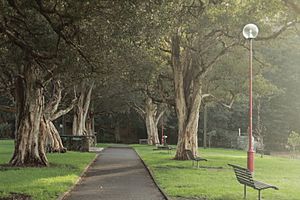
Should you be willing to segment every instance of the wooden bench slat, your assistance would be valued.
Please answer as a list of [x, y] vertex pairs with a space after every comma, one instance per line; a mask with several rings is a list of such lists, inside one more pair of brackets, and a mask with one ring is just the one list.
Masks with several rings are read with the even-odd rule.
[[253, 186], [254, 184], [254, 183], [252, 179], [251, 179], [247, 176], [242, 175], [238, 175], [236, 174], [237, 179], [239, 179], [248, 180], [250, 184], [251, 183]]
[[189, 158], [189, 159], [197, 161], [197, 160], [200, 161], [207, 161], [207, 159], [199, 157], [195, 157], [193, 154], [191, 150], [185, 150]]
[[254, 181], [254, 183], [255, 187], [259, 189], [263, 189], [272, 188], [278, 190], [278, 188], [276, 186], [269, 184], [258, 181]]
[[251, 176], [251, 173], [250, 172], [238, 169], [234, 169], [234, 171], [239, 173], [246, 174], [250, 176]]
[[234, 170], [236, 175], [237, 176], [247, 178], [251, 180], [252, 180], [252, 175], [248, 173], [245, 173], [240, 171]]
[[236, 165], [228, 164], [229, 166], [233, 167], [236, 177], [237, 181], [242, 184], [244, 185], [244, 199], [246, 196], [246, 186], [248, 186], [258, 190], [258, 199], [260, 200], [260, 191], [265, 189], [272, 188], [278, 190], [278, 189], [276, 186], [265, 183], [259, 181], [253, 180], [253, 177], [251, 173], [248, 169], [244, 168], [241, 167]]
[[238, 179], [238, 180], [241, 184], [245, 184], [251, 187], [254, 187], [254, 183], [249, 181], [245, 179]]
[[208, 160], [200, 157], [197, 157], [193, 160], [198, 161], [206, 161]]
[[241, 178], [242, 179], [246, 179], [252, 182], [253, 182], [252, 178], [249, 177], [249, 176], [241, 174], [235, 174], [238, 179]]
[[246, 178], [250, 180], [252, 180], [251, 176], [246, 175], [248, 174], [235, 173], [236, 175], [237, 176], [242, 178]]
[[207, 159], [201, 157], [197, 157], [193, 155], [192, 151], [188, 149], [186, 149], [185, 152], [186, 152], [189, 159], [193, 161], [193, 165], [194, 165], [194, 161], [198, 162], [197, 163], [197, 167], [199, 167], [199, 161], [207, 161]]
[[239, 175], [240, 175], [246, 176], [250, 178], [253, 176], [251, 174], [240, 171], [235, 170], [235, 173]]

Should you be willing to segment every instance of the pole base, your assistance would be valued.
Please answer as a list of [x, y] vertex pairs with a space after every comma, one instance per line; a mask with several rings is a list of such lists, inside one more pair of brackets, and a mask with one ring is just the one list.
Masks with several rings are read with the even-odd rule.
[[252, 173], [254, 172], [254, 152], [255, 154], [254, 150], [248, 150], [247, 155], [247, 166], [248, 170]]

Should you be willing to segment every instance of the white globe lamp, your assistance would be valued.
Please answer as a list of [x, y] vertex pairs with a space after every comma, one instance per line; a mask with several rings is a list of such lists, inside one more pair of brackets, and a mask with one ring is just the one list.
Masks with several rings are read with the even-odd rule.
[[258, 25], [252, 24], [248, 24], [244, 26], [243, 31], [243, 36], [247, 39], [253, 39], [257, 37], [259, 30], [257, 26]]

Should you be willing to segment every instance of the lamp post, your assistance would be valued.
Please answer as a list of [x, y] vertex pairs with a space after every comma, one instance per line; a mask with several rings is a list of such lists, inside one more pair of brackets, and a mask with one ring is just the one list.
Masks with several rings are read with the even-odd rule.
[[248, 169], [252, 174], [254, 171], [254, 151], [252, 139], [252, 93], [252, 62], [253, 58], [252, 49], [252, 40], [257, 37], [259, 31], [257, 26], [254, 24], [248, 24], [244, 26], [243, 31], [243, 36], [247, 39], [249, 40], [249, 53], [250, 51], [249, 58], [249, 124], [248, 143], [249, 141], [247, 156], [247, 165]]

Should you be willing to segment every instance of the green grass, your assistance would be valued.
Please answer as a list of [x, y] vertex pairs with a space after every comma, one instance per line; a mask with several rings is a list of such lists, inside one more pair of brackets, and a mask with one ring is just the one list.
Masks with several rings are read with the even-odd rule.
[[[82, 153], [70, 151], [64, 154], [48, 154], [47, 156], [50, 163], [50, 167], [40, 168], [20, 168], [0, 167], [0, 196], [7, 196], [10, 192], [19, 193], [24, 193], [30, 195], [36, 200], [47, 200], [56, 199], [61, 194], [67, 191], [75, 182], [86, 166], [92, 161], [95, 156], [93, 153]], [[12, 155], [13, 149], [13, 141], [7, 140], [0, 140], [0, 164], [8, 163]]]
[[[199, 155], [208, 159], [208, 162], [201, 162], [200, 166], [205, 167], [197, 169], [192, 167], [192, 161], [179, 161], [173, 160], [175, 150], [170, 154], [166, 151], [153, 151], [153, 146], [137, 145], [132, 145], [153, 173], [158, 183], [165, 192], [172, 197], [195, 198], [214, 200], [239, 200], [243, 198], [243, 186], [236, 181], [232, 168], [227, 165], [228, 163], [235, 164], [245, 167], [246, 163], [246, 152], [236, 150], [224, 149], [199, 149]], [[282, 158], [267, 156], [260, 158], [260, 156], [255, 156], [255, 179], [278, 186], [279, 190], [268, 189], [261, 192], [264, 199], [281, 200], [300, 200], [300, 160], [294, 160], [286, 158]], [[248, 187], [247, 192], [247, 199], [257, 199], [257, 190]]]

